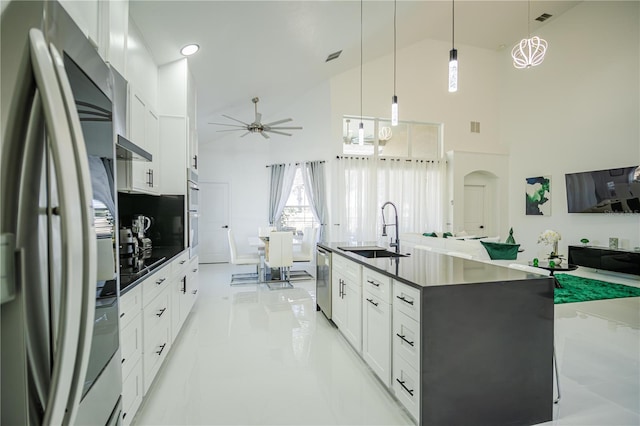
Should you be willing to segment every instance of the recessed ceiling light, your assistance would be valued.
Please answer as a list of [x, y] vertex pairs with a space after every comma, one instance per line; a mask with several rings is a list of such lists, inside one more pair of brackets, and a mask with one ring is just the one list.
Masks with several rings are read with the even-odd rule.
[[199, 50], [199, 45], [195, 44], [191, 44], [184, 46], [180, 51], [182, 55], [187, 56], [193, 55], [195, 53]]

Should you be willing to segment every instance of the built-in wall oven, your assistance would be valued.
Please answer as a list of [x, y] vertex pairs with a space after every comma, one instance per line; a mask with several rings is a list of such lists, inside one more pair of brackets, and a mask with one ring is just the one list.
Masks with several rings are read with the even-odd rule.
[[187, 194], [188, 202], [188, 243], [190, 259], [198, 254], [198, 221], [199, 217], [198, 206], [199, 191], [198, 182], [198, 176], [194, 171], [190, 170], [188, 184], [188, 196]]

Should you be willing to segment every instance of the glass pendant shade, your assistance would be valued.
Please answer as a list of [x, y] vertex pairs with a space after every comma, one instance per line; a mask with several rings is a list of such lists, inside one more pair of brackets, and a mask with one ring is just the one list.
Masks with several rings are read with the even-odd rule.
[[393, 126], [397, 126], [398, 124], [398, 100], [396, 95], [395, 94], [392, 98], [391, 119], [391, 125]]
[[449, 69], [449, 77], [448, 92], [456, 92], [458, 89], [458, 68], [457, 53], [457, 49], [450, 50]]
[[514, 67], [518, 69], [528, 68], [539, 65], [543, 62], [548, 45], [546, 41], [536, 36], [527, 39], [523, 39], [513, 48], [511, 53]]
[[358, 136], [358, 142], [360, 145], [364, 145], [364, 126], [362, 122], [359, 123]]

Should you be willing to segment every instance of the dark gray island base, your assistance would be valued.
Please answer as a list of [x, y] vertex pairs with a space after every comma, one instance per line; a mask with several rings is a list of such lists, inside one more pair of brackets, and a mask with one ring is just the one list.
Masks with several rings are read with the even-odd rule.
[[553, 395], [554, 283], [553, 278], [524, 272], [504, 267], [421, 250], [402, 250], [408, 257], [389, 259], [368, 259], [338, 249], [340, 243], [321, 243], [320, 246], [346, 258], [420, 290], [420, 425], [530, 425], [552, 420]]

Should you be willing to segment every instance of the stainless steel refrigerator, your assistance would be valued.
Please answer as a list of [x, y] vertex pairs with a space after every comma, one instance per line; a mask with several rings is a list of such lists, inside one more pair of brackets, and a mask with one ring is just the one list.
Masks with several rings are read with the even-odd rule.
[[14, 1], [3, 5], [0, 27], [1, 107], [0, 245], [1, 407], [1, 424], [116, 424], [119, 420], [121, 380], [118, 327], [117, 260], [114, 253], [117, 242], [117, 209], [113, 178], [115, 155], [111, 71], [60, 5], [53, 1]]

